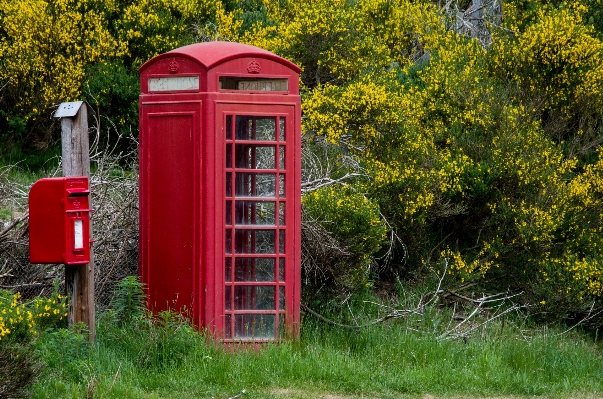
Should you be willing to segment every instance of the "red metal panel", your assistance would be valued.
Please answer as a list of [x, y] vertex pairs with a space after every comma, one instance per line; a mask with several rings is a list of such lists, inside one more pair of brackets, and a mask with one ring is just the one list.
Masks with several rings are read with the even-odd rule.
[[68, 265], [85, 264], [90, 263], [90, 233], [89, 200], [88, 179], [85, 177], [66, 177], [64, 180], [66, 196], [64, 200], [65, 208], [65, 215], [66, 219], [65, 224], [67, 232], [66, 260], [64, 263]]
[[269, 60], [273, 63], [281, 64], [296, 73], [300, 73], [300, 69], [293, 63], [287, 60], [265, 50], [252, 46], [238, 43], [216, 41], [193, 44], [175, 49], [169, 52], [159, 55], [141, 66], [139, 70], [142, 74], [148, 67], [153, 65], [159, 60], [176, 56], [183, 56], [196, 61], [203, 67], [207, 69], [213, 68], [224, 62], [234, 59], [248, 57], [264, 58]]
[[142, 149], [146, 164], [141, 169], [141, 219], [144, 219], [144, 227], [141, 231], [141, 249], [144, 254], [145, 265], [142, 269], [142, 279], [148, 286], [149, 299], [151, 308], [156, 311], [170, 309], [195, 311], [196, 301], [193, 293], [195, 274], [195, 254], [198, 223], [195, 222], [198, 216], [197, 206], [199, 194], [196, 182], [196, 171], [200, 122], [200, 104], [171, 104], [143, 108], [144, 130], [141, 134]]
[[65, 211], [62, 203], [65, 193], [64, 182], [62, 178], [60, 179], [43, 179], [39, 180], [31, 187], [29, 195], [29, 229], [30, 263], [63, 263], [65, 260], [66, 235], [65, 234]]

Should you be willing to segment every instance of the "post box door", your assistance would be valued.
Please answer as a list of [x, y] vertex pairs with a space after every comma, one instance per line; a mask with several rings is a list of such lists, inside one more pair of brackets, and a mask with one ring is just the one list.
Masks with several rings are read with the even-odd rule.
[[221, 275], [221, 292], [216, 294], [223, 299], [224, 340], [271, 340], [281, 338], [285, 329], [286, 318], [293, 313], [294, 277], [296, 260], [293, 256], [295, 241], [293, 232], [295, 205], [294, 198], [299, 195], [299, 189], [295, 190], [295, 175], [293, 171], [296, 160], [295, 147], [294, 106], [254, 106], [218, 105], [217, 126], [221, 143], [220, 148], [224, 186], [224, 206], [223, 223], [224, 229], [223, 264], [217, 277]]

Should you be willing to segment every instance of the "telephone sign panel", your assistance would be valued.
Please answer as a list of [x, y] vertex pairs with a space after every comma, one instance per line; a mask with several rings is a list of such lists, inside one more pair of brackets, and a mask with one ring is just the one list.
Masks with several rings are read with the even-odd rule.
[[264, 342], [297, 335], [299, 326], [301, 236], [301, 165], [299, 68], [290, 62], [264, 50], [252, 46], [225, 42], [212, 42], [186, 46], [155, 57], [141, 67], [140, 126], [140, 273], [143, 282], [147, 284], [149, 307], [155, 311], [175, 308], [188, 316], [201, 328], [207, 329], [223, 342]]

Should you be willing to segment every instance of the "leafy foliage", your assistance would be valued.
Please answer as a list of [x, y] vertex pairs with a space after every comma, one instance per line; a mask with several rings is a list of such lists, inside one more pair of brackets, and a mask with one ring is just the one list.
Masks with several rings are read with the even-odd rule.
[[[489, 283], [491, 289], [523, 291], [525, 300], [556, 316], [585, 311], [593, 301], [600, 307], [603, 293], [602, 229], [603, 203], [602, 171], [603, 115], [603, 35], [600, 0], [557, 1], [531, 0], [504, 0], [499, 26], [491, 25], [487, 43], [466, 35], [435, 2], [424, 0], [300, 0], [251, 0], [243, 2], [203, 0], [113, 2], [108, 0], [15, 2], [0, 0], [0, 83], [0, 137], [31, 142], [33, 131], [43, 143], [51, 134], [48, 115], [56, 103], [78, 97], [82, 92], [125, 131], [136, 121], [137, 67], [154, 55], [197, 40], [233, 40], [260, 46], [292, 60], [302, 68], [303, 132], [307, 143], [328, 142], [341, 152], [336, 169], [355, 177], [345, 181], [353, 190], [335, 188], [332, 196], [326, 189], [305, 195], [306, 215], [321, 220], [322, 228], [357, 253], [362, 261], [348, 263], [332, 278], [351, 289], [348, 270], [365, 270], [383, 238], [376, 225], [368, 229], [366, 222], [379, 210], [405, 249], [391, 252], [379, 278], [404, 277], [446, 264], [459, 282]], [[344, 213], [330, 206], [339, 202], [350, 205]], [[347, 220], [363, 219], [344, 233]], [[344, 161], [351, 156], [358, 161], [352, 166]], [[468, 7], [471, 1], [457, 3], [458, 7]]]
[[28, 388], [35, 380], [42, 366], [34, 349], [33, 342], [47, 329], [57, 325], [66, 315], [67, 304], [65, 298], [55, 292], [50, 298], [34, 298], [31, 302], [23, 303], [19, 293], [13, 293], [6, 291], [0, 291], [0, 376], [0, 398], [26, 397]]
[[[544, 4], [537, 2], [506, 2], [502, 27], [493, 29], [492, 44], [485, 49], [480, 42], [445, 29], [444, 16], [428, 3], [369, 1], [317, 3], [288, 7], [277, 28], [265, 28], [265, 36], [254, 31], [255, 37], [268, 38], [267, 47], [300, 63], [304, 71], [303, 131], [307, 137], [327, 140], [359, 158], [369, 179], [360, 183], [368, 199], [377, 203], [409, 250], [409, 262], [393, 264], [391, 272], [401, 275], [441, 264], [444, 258], [460, 280], [495, 281], [494, 290], [512, 288], [526, 293], [525, 300], [552, 309], [560, 306], [568, 312], [580, 312], [592, 299], [600, 297], [603, 274], [600, 251], [603, 197], [597, 182], [602, 169], [600, 145], [602, 141], [599, 83], [603, 58], [598, 32], [584, 18], [596, 5], [586, 2]], [[398, 16], [395, 28], [386, 21], [391, 12]], [[310, 31], [295, 26], [311, 26]]]
[[139, 319], [145, 315], [146, 311], [145, 303], [146, 295], [144, 292], [144, 284], [139, 281], [137, 276], [128, 276], [117, 284], [114, 293], [114, 297], [110, 304], [110, 308], [118, 322], [121, 325], [129, 323], [134, 320]]
[[303, 195], [302, 201], [306, 212], [306, 218], [315, 221], [329, 233], [341, 249], [340, 253], [336, 256], [321, 259], [322, 283], [326, 280], [333, 280], [337, 285], [356, 290], [365, 288], [370, 284], [372, 256], [379, 251], [386, 240], [387, 227], [380, 215], [378, 205], [370, 201], [365, 195], [354, 191], [353, 187], [345, 187], [337, 190], [331, 185]]

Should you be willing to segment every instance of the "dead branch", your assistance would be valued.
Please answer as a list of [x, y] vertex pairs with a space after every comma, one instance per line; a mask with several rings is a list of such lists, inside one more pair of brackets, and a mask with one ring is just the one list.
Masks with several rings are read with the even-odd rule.
[[[91, 151], [92, 172], [90, 179], [93, 211], [92, 216], [94, 248], [96, 258], [96, 302], [100, 308], [108, 305], [111, 299], [111, 287], [126, 276], [137, 274], [138, 254], [137, 250], [138, 228], [138, 200], [137, 143], [133, 136], [123, 136], [118, 133], [115, 125], [105, 118], [98, 116], [98, 112], [92, 115], [94, 121], [90, 130], [92, 142]], [[29, 265], [28, 242], [28, 222], [27, 201], [31, 184], [23, 184], [8, 178], [12, 170], [21, 167], [18, 164], [0, 168], [0, 207], [10, 210], [10, 220], [0, 221], [0, 275], [0, 288], [20, 291], [24, 299], [39, 295], [49, 295], [53, 289], [52, 281], [58, 278], [62, 285], [64, 267], [60, 265]], [[45, 173], [47, 177], [60, 176], [60, 157], [57, 165]]]
[[441, 8], [442, 12], [452, 21], [450, 28], [459, 34], [478, 39], [480, 43], [483, 47], [488, 47], [492, 42], [492, 31], [495, 29], [509, 30], [501, 26], [502, 18], [502, 2], [499, 0], [472, 0], [471, 6], [465, 10], [461, 9], [457, 0], [449, 0]]
[[[473, 298], [463, 295], [451, 290], [443, 290], [442, 286], [447, 275], [448, 262], [444, 260], [444, 269], [438, 276], [438, 282], [437, 287], [434, 291], [421, 296], [414, 307], [402, 309], [384, 304], [370, 301], [362, 301], [387, 311], [385, 315], [365, 323], [353, 325], [340, 323], [324, 316], [311, 309], [306, 305], [302, 304], [302, 309], [318, 319], [333, 326], [349, 329], [361, 329], [381, 323], [391, 319], [403, 318], [413, 315], [422, 317], [426, 315], [426, 311], [436, 303], [443, 303], [443, 299], [452, 296], [456, 297], [473, 306], [468, 316], [464, 317], [457, 316], [457, 303], [453, 302], [453, 311], [448, 324], [444, 331], [437, 336], [437, 340], [465, 339], [482, 327], [512, 312], [517, 312], [524, 307], [513, 303], [512, 299], [522, 294], [500, 293], [489, 295], [484, 294], [478, 298]], [[421, 331], [415, 328], [409, 327], [406, 328], [415, 331]]]
[[585, 317], [583, 317], [580, 321], [564, 331], [556, 335], [560, 336], [564, 335], [568, 333], [577, 327], [593, 319], [602, 314], [603, 314], [603, 309], [602, 309], [598, 311], [593, 314], [594, 306], [595, 308], [596, 301], [593, 301]]

